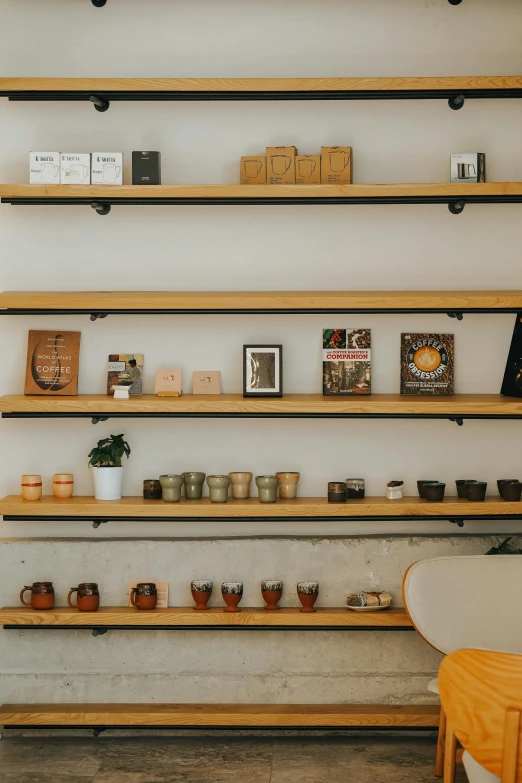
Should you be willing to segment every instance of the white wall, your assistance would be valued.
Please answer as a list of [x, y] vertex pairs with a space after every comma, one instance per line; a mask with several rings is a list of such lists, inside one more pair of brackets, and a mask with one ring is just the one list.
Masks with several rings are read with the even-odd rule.
[[[64, 290], [77, 289], [258, 289], [460, 289], [520, 288], [520, 205], [468, 206], [460, 217], [450, 215], [445, 206], [116, 207], [103, 219], [87, 207], [4, 207], [0, 209], [0, 289]], [[0, 74], [7, 76], [261, 76], [512, 75], [522, 72], [522, 16], [516, 0], [469, 0], [454, 8], [444, 0], [231, 0], [109, 0], [105, 9], [95, 9], [88, 0], [0, 0]], [[86, 103], [10, 103], [0, 100], [0, 182], [27, 182], [29, 150], [125, 151], [127, 183], [132, 149], [160, 149], [164, 184], [237, 182], [240, 155], [262, 153], [267, 144], [296, 144], [302, 153], [316, 153], [322, 144], [352, 144], [356, 182], [447, 182], [450, 152], [484, 151], [489, 180], [522, 180], [521, 101], [468, 101], [462, 111], [450, 111], [445, 101], [217, 103], [115, 103], [102, 115]], [[95, 428], [86, 420], [6, 420], [1, 423], [0, 494], [17, 493], [21, 472], [42, 472], [49, 492], [53, 472], [73, 470], [78, 494], [91, 492], [86, 455], [97, 438], [124, 431], [134, 450], [126, 471], [126, 494], [140, 494], [142, 480], [164, 472], [198, 469], [208, 472], [300, 470], [302, 495], [325, 495], [327, 481], [355, 475], [366, 477], [369, 494], [380, 494], [389, 478], [405, 478], [408, 494], [414, 494], [416, 478], [444, 479], [453, 494], [455, 478], [472, 477], [492, 482], [499, 476], [520, 475], [518, 423], [468, 422], [461, 428], [448, 422], [352, 421], [110, 421]], [[82, 330], [80, 392], [103, 392], [108, 352], [145, 352], [145, 387], [150, 393], [157, 368], [182, 366], [188, 392], [193, 369], [222, 369], [224, 392], [241, 391], [241, 346], [248, 341], [283, 342], [285, 353], [285, 389], [289, 392], [321, 392], [320, 337], [323, 326], [370, 326], [373, 331], [373, 388], [376, 393], [398, 391], [400, 331], [453, 331], [456, 336], [456, 392], [499, 392], [514, 316], [466, 316], [461, 324], [442, 316], [288, 316], [116, 317], [92, 324], [87, 317], [3, 317], [0, 322], [0, 393], [22, 393], [28, 328], [66, 328]], [[204, 525], [113, 523], [102, 534], [116, 537], [270, 535], [275, 557], [279, 535], [346, 535], [366, 533], [456, 533], [449, 522], [292, 524]], [[88, 523], [2, 523], [2, 536], [100, 538]], [[24, 580], [60, 575], [64, 557], [57, 545]], [[516, 523], [473, 523], [459, 533], [519, 530]], [[113, 549], [112, 568], [127, 579], [127, 549]], [[387, 561], [398, 584], [404, 562]], [[68, 670], [82, 670], [71, 644]], [[23, 672], [38, 672], [38, 659], [28, 657]], [[136, 545], [132, 556], [138, 574], [143, 550]], [[199, 575], [197, 544], [191, 552], [194, 575]], [[399, 539], [408, 559], [417, 559], [405, 539]], [[246, 654], [260, 640], [240, 640]], [[295, 700], [306, 700], [306, 689], [296, 685]], [[452, 551], [455, 544], [449, 537], [437, 551]], [[5, 582], [0, 601], [14, 601]], [[187, 597], [173, 590], [171, 603], [182, 603]], [[170, 544], [173, 571], [177, 566], [177, 548]], [[374, 698], [391, 698], [384, 684]], [[88, 578], [78, 558], [77, 578]], [[68, 546], [68, 563], [75, 563], [75, 549]], [[473, 551], [484, 551], [481, 543], [469, 541]], [[380, 568], [378, 540], [373, 554]], [[261, 570], [271, 570], [267, 554]]]

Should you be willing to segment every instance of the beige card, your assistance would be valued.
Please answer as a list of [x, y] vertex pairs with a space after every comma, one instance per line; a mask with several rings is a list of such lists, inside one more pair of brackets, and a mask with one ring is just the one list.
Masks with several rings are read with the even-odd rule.
[[155, 387], [155, 394], [169, 395], [170, 392], [173, 396], [178, 396], [181, 394], [182, 384], [182, 378], [183, 372], [179, 369], [168, 369], [164, 370], [158, 370], [156, 374]]
[[157, 594], [158, 599], [157, 604], [158, 608], [168, 608], [168, 581], [160, 581], [149, 579], [140, 579], [138, 580], [133, 580], [129, 582], [127, 594], [128, 606], [132, 608], [132, 604], [130, 600], [130, 595], [132, 588], [137, 586], [138, 583], [151, 582], [156, 584]]
[[193, 371], [193, 394], [221, 394], [221, 371]]

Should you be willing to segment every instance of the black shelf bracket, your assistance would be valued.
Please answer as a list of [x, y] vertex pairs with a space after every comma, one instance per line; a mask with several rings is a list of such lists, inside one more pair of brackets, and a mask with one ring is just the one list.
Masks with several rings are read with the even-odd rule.
[[449, 312], [447, 313], [448, 317], [453, 318], [459, 321], [463, 321], [463, 313], [459, 311], [460, 312]]
[[107, 730], [105, 727], [99, 727], [93, 729], [93, 737], [96, 738], [103, 732]]
[[96, 638], [97, 637], [106, 634], [108, 629], [106, 628], [94, 628], [92, 631], [92, 636]]
[[95, 530], [96, 529], [102, 524], [106, 524], [110, 520], [106, 519], [97, 519], [92, 522], [92, 526]]
[[110, 106], [110, 101], [104, 98], [102, 98], [96, 95], [89, 95], [89, 101], [93, 103], [95, 109], [99, 112], [104, 112], [108, 110]]
[[107, 203], [94, 202], [90, 205], [98, 214], [103, 216], [109, 214], [111, 210], [111, 205]]
[[453, 417], [449, 419], [449, 420], [456, 423], [459, 427], [462, 427], [464, 422], [464, 421], [463, 417]]
[[448, 0], [449, 4], [455, 6], [461, 4], [462, 0]]
[[94, 426], [95, 425], [101, 422], [105, 422], [108, 420], [109, 416], [101, 415], [96, 415], [91, 417], [91, 422]]
[[[105, 6], [107, 2], [107, 0], [91, 0], [92, 3], [94, 7], [100, 8]], [[448, 0], [451, 2], [452, 2], [452, 0]], [[462, 0], [458, 0], [459, 2]]]
[[465, 101], [465, 94], [459, 94], [455, 96], [448, 99], [448, 104], [451, 109], [456, 111], [461, 109], [464, 105]]
[[449, 521], [455, 524], [460, 528], [463, 528], [464, 526], [464, 521], [465, 520], [456, 518], [454, 519], [450, 519]]
[[99, 319], [107, 318], [108, 314], [107, 312], [96, 312], [90, 314], [90, 320], [93, 322]]
[[448, 204], [448, 209], [452, 215], [458, 215], [462, 213], [464, 209], [465, 203], [462, 199], [457, 201], [450, 201]]

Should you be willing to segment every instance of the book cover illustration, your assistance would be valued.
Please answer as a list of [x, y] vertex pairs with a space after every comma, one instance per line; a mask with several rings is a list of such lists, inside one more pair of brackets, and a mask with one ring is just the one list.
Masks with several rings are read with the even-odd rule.
[[114, 395], [113, 386], [122, 385], [130, 385], [129, 393], [132, 397], [143, 393], [143, 378], [144, 354], [110, 354], [108, 362], [107, 395]]
[[24, 391], [24, 395], [76, 395], [78, 387], [79, 355], [81, 332], [74, 332], [30, 330], [28, 337], [28, 345]]
[[323, 395], [371, 395], [371, 329], [323, 329]]
[[501, 394], [509, 396], [522, 397], [522, 312], [517, 315], [504, 375], [503, 381], [501, 389]]
[[401, 336], [401, 394], [432, 396], [447, 395], [452, 395], [454, 391], [454, 334], [404, 333]]

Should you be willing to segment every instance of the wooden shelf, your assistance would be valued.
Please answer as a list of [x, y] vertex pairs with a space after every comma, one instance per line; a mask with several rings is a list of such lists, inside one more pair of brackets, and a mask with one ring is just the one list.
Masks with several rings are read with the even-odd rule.
[[167, 627], [179, 629], [216, 628], [270, 629], [279, 628], [290, 629], [294, 628], [303, 629], [325, 628], [338, 629], [413, 629], [413, 624], [404, 609], [388, 609], [380, 612], [360, 613], [344, 608], [322, 608], [311, 614], [302, 613], [298, 608], [282, 608], [277, 611], [268, 611], [258, 608], [242, 608], [241, 613], [235, 614], [224, 613], [223, 608], [213, 608], [207, 611], [196, 611], [191, 607], [182, 607], [144, 611], [126, 607], [102, 607], [96, 612], [82, 612], [68, 608], [58, 608], [47, 611], [38, 611], [22, 607], [2, 607], [0, 611], [0, 625], [16, 627], [86, 627], [92, 628]]
[[117, 400], [107, 395], [82, 395], [67, 397], [8, 395], [0, 397], [0, 410], [3, 417], [10, 418], [48, 417], [65, 418], [90, 418], [96, 421], [103, 417], [138, 417], [297, 418], [421, 418], [462, 420], [467, 419], [522, 419], [522, 398], [513, 398], [500, 395], [474, 395], [466, 394], [443, 397], [428, 397], [391, 394], [374, 394], [356, 397], [332, 397], [310, 394], [297, 395], [289, 394], [281, 398], [246, 398], [237, 394], [217, 395], [184, 395], [178, 398], [163, 398], [152, 395], [145, 395], [127, 400]]
[[169, 521], [182, 520], [216, 521], [221, 520], [240, 521], [262, 519], [312, 521], [316, 519], [328, 520], [379, 519], [466, 519], [522, 517], [522, 502], [506, 502], [497, 496], [489, 498], [482, 502], [473, 502], [455, 497], [449, 497], [442, 503], [431, 503], [417, 497], [410, 497], [392, 501], [382, 497], [370, 497], [362, 499], [350, 500], [345, 503], [328, 503], [327, 498], [297, 498], [293, 500], [279, 500], [272, 504], [261, 504], [257, 497], [244, 500], [231, 499], [225, 504], [213, 503], [207, 498], [197, 501], [182, 500], [178, 503], [166, 503], [160, 500], [145, 500], [139, 496], [129, 496], [116, 501], [98, 501], [91, 497], [74, 496], [66, 500], [44, 495], [40, 501], [25, 501], [18, 495], [11, 495], [0, 499], [0, 513], [8, 520], [26, 519], [111, 520], [148, 520]]
[[87, 313], [97, 315], [111, 313], [150, 314], [167, 313], [340, 313], [481, 313], [522, 312], [522, 290], [499, 290], [495, 291], [278, 291], [271, 292], [239, 291], [198, 292], [156, 291], [64, 291], [60, 292], [8, 291], [0, 293], [0, 309], [7, 314]]
[[316, 705], [296, 704], [292, 705], [206, 704], [28, 704], [17, 705], [5, 704], [0, 706], [0, 723], [7, 727], [33, 726], [37, 727], [98, 726], [106, 727], [149, 726], [242, 728], [290, 728], [294, 727], [325, 728], [346, 728], [351, 726], [378, 727], [415, 727], [436, 728], [439, 723], [440, 707], [429, 705]]

